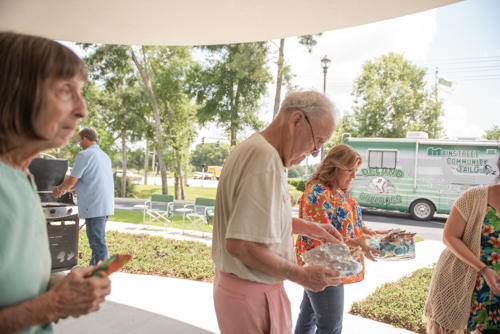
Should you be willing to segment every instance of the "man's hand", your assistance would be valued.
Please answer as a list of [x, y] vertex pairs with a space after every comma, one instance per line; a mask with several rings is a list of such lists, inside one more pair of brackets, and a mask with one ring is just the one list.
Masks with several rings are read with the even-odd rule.
[[71, 176], [70, 176], [65, 179], [63, 183], [58, 186], [54, 187], [51, 188], [52, 192], [52, 196], [55, 198], [59, 198], [63, 195], [68, 191], [70, 191], [75, 188], [75, 186], [79, 179]]
[[50, 301], [48, 309], [54, 312], [54, 318], [63, 318], [69, 316], [78, 317], [81, 315], [99, 310], [99, 304], [105, 300], [105, 296], [109, 295], [111, 287], [109, 279], [105, 278], [85, 278], [85, 276], [93, 270], [92, 266], [86, 268], [78, 269], [72, 271], [63, 279], [55, 284], [45, 295]]
[[302, 235], [305, 235], [313, 239], [319, 240], [323, 243], [331, 243], [338, 244], [343, 242], [343, 239], [341, 235], [332, 225], [328, 224], [322, 224], [310, 222], [308, 226], [302, 233]]
[[65, 191], [61, 191], [58, 186], [54, 186], [56, 187], [51, 187], [52, 193], [52, 197], [57, 198], [59, 198], [67, 192]]
[[303, 267], [304, 271], [303, 280], [296, 283], [298, 283], [308, 290], [315, 292], [323, 291], [327, 286], [336, 286], [341, 283], [340, 274], [338, 271], [331, 270], [318, 265]]

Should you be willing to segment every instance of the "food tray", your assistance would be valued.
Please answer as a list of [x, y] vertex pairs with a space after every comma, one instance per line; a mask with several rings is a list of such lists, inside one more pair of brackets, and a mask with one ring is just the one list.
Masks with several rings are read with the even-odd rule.
[[348, 247], [343, 244], [335, 244], [327, 243], [305, 252], [301, 256], [302, 260], [306, 263], [306, 266], [315, 265], [320, 265], [329, 269], [338, 271], [340, 274], [339, 278], [344, 278], [352, 276], [361, 272], [363, 268], [361, 263], [353, 259]]

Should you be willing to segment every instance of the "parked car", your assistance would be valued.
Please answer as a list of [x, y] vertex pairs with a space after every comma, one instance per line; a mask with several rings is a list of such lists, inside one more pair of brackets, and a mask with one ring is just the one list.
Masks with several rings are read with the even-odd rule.
[[195, 172], [193, 175], [193, 179], [202, 179], [202, 178], [206, 180], [207, 179], [211, 179], [213, 178], [213, 174], [209, 172], [203, 172], [205, 173], [199, 172]]
[[309, 174], [304, 175], [297, 178], [299, 179], [308, 180], [311, 175]]
[[[140, 183], [142, 180], [142, 176], [139, 175], [131, 172], [129, 171], [126, 172], [127, 176], [127, 180], [128, 179], [133, 183]], [[121, 170], [116, 170], [115, 173], [116, 173], [116, 177], [122, 177], [123, 171]]]

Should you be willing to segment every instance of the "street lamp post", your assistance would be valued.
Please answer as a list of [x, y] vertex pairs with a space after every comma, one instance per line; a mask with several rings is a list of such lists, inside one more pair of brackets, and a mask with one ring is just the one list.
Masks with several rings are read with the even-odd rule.
[[[321, 65], [323, 69], [324, 75], [324, 94], [326, 94], [326, 78], [328, 67], [330, 66], [331, 60], [327, 58], [326, 54], [325, 56], [321, 61]], [[321, 148], [321, 161], [323, 160], [324, 156], [324, 145], [322, 145]]]

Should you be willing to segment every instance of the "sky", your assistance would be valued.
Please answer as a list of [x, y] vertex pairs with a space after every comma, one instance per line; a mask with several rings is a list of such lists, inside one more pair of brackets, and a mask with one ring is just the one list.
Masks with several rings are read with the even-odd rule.
[[[451, 139], [458, 137], [482, 137], [485, 131], [500, 123], [500, 0], [467, 0], [462, 2], [432, 10], [398, 18], [356, 27], [326, 32], [318, 39], [318, 43], [310, 54], [297, 42], [298, 38], [286, 38], [285, 43], [285, 58], [291, 65], [292, 71], [296, 76], [292, 83], [306, 89], [312, 88], [322, 92], [324, 78], [321, 60], [326, 54], [332, 62], [327, 72], [326, 83], [326, 93], [336, 104], [342, 115], [353, 107], [353, 98], [351, 94], [354, 79], [360, 74], [363, 63], [390, 52], [402, 53], [406, 59], [419, 66], [427, 68], [427, 89], [434, 85], [436, 66], [439, 74], [450, 80], [459, 82], [455, 94], [450, 94], [440, 89], [437, 96], [443, 100], [445, 113], [442, 119], [447, 137]], [[275, 84], [271, 84], [266, 98], [262, 99], [261, 116], [265, 121], [271, 122], [275, 95]], [[215, 137], [223, 133], [213, 126], [200, 131], [200, 135]], [[272, 65], [273, 77], [276, 77], [276, 65]], [[318, 163], [319, 159], [311, 158], [308, 163]], [[279, 46], [279, 40], [273, 41]], [[251, 135], [250, 130], [244, 135]]]
[[[398, 18], [351, 28], [324, 32], [311, 53], [307, 53], [304, 47], [298, 44], [297, 38], [286, 38], [285, 43], [285, 58], [291, 65], [292, 71], [296, 76], [292, 83], [302, 88], [323, 91], [323, 82], [324, 78], [321, 60], [325, 55], [332, 61], [326, 77], [326, 93], [336, 104], [342, 115], [353, 107], [353, 98], [351, 94], [354, 79], [360, 74], [363, 63], [390, 52], [402, 53], [406, 59], [419, 66], [427, 68], [427, 89], [434, 85], [436, 66], [441, 76], [459, 82], [455, 94], [439, 90], [439, 98], [443, 100], [445, 113], [442, 119], [447, 137], [451, 139], [461, 136], [482, 137], [485, 131], [500, 123], [500, 0], [468, 0], [458, 3], [436, 9]], [[269, 85], [267, 96], [261, 100], [261, 119], [271, 122], [275, 95], [275, 83]], [[223, 131], [213, 125], [200, 129], [195, 145], [201, 142], [201, 137], [206, 137], [205, 142], [216, 141], [208, 138], [221, 138], [228, 142], [223, 136]], [[270, 64], [274, 79], [276, 76], [276, 65]], [[309, 159], [309, 163], [319, 163], [317, 159]], [[247, 131], [243, 136], [249, 136], [253, 131]], [[282, 89], [282, 99], [286, 91]], [[273, 48], [277, 55], [278, 47]], [[72, 43], [64, 43], [70, 47]], [[280, 40], [275, 40], [277, 46]]]

